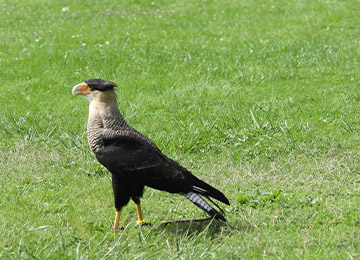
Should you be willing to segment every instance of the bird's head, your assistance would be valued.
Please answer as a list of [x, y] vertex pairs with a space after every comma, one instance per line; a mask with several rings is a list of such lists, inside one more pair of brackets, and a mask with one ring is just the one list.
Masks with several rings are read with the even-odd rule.
[[116, 84], [112, 82], [100, 79], [89, 79], [73, 87], [72, 92], [73, 95], [79, 95], [83, 96], [89, 100], [89, 102], [93, 100], [95, 96], [97, 96], [101, 95], [101, 93], [109, 92], [114, 93], [113, 89], [116, 87]]

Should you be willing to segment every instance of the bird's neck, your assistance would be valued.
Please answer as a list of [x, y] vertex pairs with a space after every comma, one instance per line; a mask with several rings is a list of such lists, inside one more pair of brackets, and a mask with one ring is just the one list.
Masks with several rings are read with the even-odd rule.
[[89, 100], [90, 100], [89, 112], [95, 114], [99, 112], [102, 112], [110, 110], [115, 110], [119, 111], [116, 98], [115, 92], [113, 90], [109, 90], [107, 91], [102, 91], [104, 92], [98, 91], [94, 92]]
[[123, 127], [127, 127], [127, 123], [120, 112], [118, 106], [115, 93], [111, 90], [107, 91], [101, 92], [96, 93], [90, 103], [89, 110], [89, 119], [88, 126], [94, 126], [98, 128], [101, 128], [119, 130], [123, 128]]
[[90, 102], [89, 111], [89, 115], [87, 129], [88, 139], [91, 149], [94, 151], [101, 147], [103, 145], [102, 142], [101, 132], [106, 129], [117, 130], [125, 130], [129, 127], [119, 110], [115, 94], [112, 90], [110, 93], [102, 92], [96, 93], [93, 98]]

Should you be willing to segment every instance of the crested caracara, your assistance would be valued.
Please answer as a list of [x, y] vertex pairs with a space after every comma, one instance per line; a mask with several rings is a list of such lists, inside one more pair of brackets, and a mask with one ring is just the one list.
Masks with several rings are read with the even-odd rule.
[[140, 199], [143, 194], [144, 186], [173, 193], [178, 193], [184, 196], [211, 216], [222, 221], [226, 221], [225, 217], [206, 202], [201, 196], [207, 198], [212, 202], [210, 197], [229, 205], [229, 202], [223, 193], [197, 178], [189, 171], [162, 153], [153, 142], [127, 124], [119, 110], [114, 89], [115, 83], [99, 79], [89, 79], [75, 86], [72, 91], [73, 95], [81, 95], [87, 98], [90, 102], [87, 129], [88, 141], [91, 149], [100, 163], [106, 167], [112, 174], [112, 182], [116, 211], [116, 215], [113, 229], [118, 229], [120, 215], [123, 207], [129, 202], [130, 198], [135, 202], [137, 211], [138, 219], [137, 224], [141, 225], [144, 224], [140, 206]]

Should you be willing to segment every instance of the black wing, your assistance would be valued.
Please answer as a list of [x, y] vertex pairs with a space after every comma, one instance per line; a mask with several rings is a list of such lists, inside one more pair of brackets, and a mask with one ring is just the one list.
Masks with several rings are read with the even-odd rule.
[[96, 152], [95, 154], [100, 163], [102, 164], [113, 174], [121, 176], [126, 182], [133, 182], [149, 186], [153, 188], [163, 190], [174, 193], [186, 192], [192, 190], [192, 184], [186, 177], [183, 172], [185, 169], [175, 162], [166, 157], [159, 149], [149, 144], [135, 138], [128, 138], [113, 140], [106, 140], [104, 148]]
[[133, 182], [148, 186], [157, 189], [167, 191], [173, 193], [186, 193], [193, 191], [208, 197], [212, 197], [229, 205], [229, 202], [224, 194], [199, 179], [186, 169], [165, 155], [154, 145], [139, 138], [127, 136], [110, 140], [104, 140], [105, 146], [103, 149], [97, 151], [95, 154], [100, 163], [104, 165], [111, 173], [121, 176], [126, 182]]

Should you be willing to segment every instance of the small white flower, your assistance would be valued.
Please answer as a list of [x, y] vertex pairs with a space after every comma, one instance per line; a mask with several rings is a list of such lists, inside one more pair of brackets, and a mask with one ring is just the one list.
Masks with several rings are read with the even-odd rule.
[[82, 43], [82, 46], [86, 46], [86, 43]]
[[63, 7], [62, 10], [62, 12], [66, 12], [69, 11], [69, 7]]
[[105, 44], [108, 45], [111, 43], [108, 41], [106, 41]]

